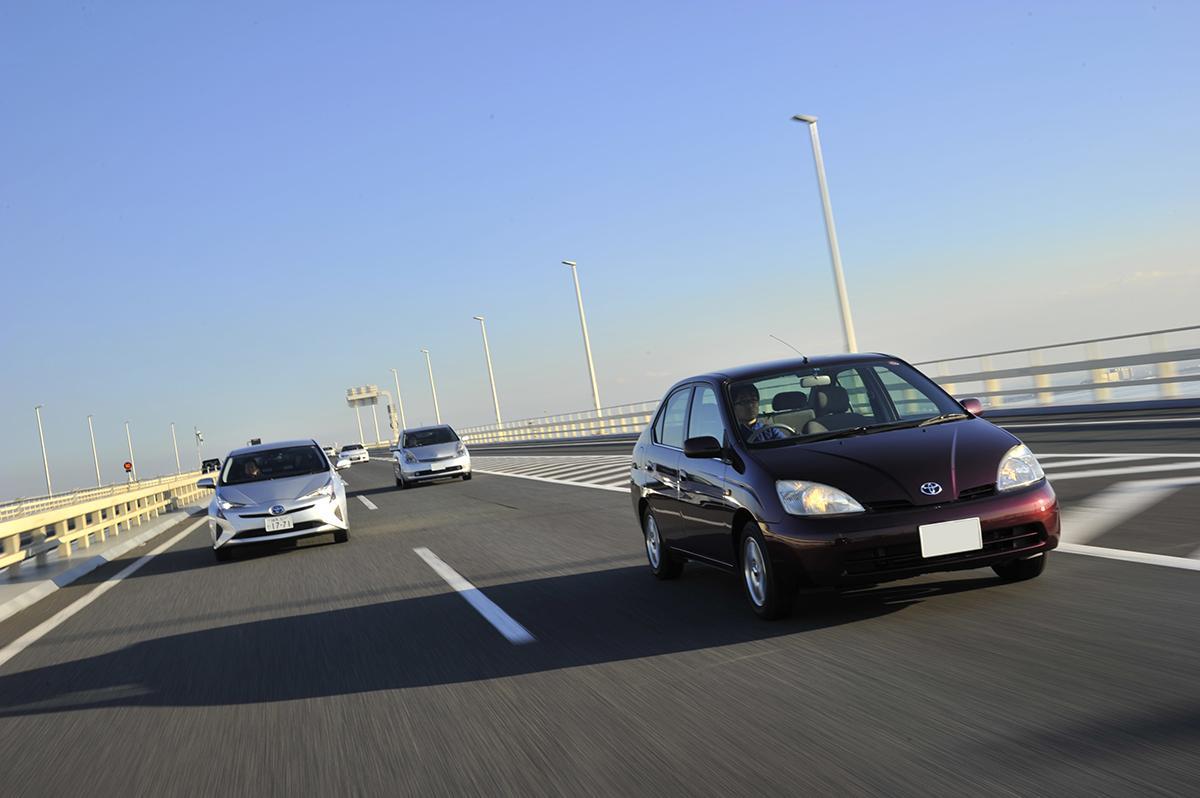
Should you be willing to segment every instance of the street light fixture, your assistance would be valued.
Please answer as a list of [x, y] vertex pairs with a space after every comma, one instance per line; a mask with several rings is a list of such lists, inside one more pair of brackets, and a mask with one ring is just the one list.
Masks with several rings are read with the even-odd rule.
[[431, 365], [430, 350], [422, 348], [420, 351], [425, 354], [433, 401], [435, 411], [436, 423], [442, 424], [435, 383]]
[[847, 351], [852, 353], [858, 351], [856, 339], [847, 292], [845, 284], [835, 226], [827, 186], [817, 126], [817, 116], [798, 114], [791, 118], [807, 125], [810, 135], [828, 242], [843, 326]]
[[575, 261], [563, 260], [562, 264], [568, 266], [571, 270], [576, 293], [586, 357], [591, 384], [595, 411], [599, 417], [601, 413], [601, 408], [589, 337], [579, 281], [577, 273], [577, 265]]
[[498, 397], [490, 354], [490, 350], [486, 331], [485, 318], [481, 315], [477, 315], [472, 317], [480, 322], [482, 334], [486, 360], [493, 398], [497, 426], [502, 424], [498, 401]]
[[47, 496], [53, 496], [53, 493], [46, 449], [40, 411], [43, 406], [42, 404], [35, 405], [35, 412], [43, 460], [45, 477], [47, 488]]

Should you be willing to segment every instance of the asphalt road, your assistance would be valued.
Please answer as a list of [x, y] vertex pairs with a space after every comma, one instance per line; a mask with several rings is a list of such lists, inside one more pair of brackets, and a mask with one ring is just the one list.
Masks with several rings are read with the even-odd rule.
[[[372, 462], [347, 472], [351, 493], [369, 498], [376, 510], [351, 497], [352, 540], [265, 547], [218, 566], [201, 527], [0, 668], [0, 734], [5, 793], [20, 795], [320, 794], [521, 795], [1194, 795], [1200, 773], [1200, 572], [1060, 553], [1053, 555], [1043, 578], [1003, 585], [987, 571], [932, 576], [850, 594], [803, 596], [792, 619], [768, 624], [750, 615], [733, 576], [692, 565], [678, 582], [656, 583], [647, 570], [627, 495], [494, 475], [395, 491], [388, 465]], [[1035, 449], [1100, 446], [1094, 452], [1137, 451], [1158, 441], [1170, 451], [1200, 451], [1200, 430], [1141, 429], [1114, 443], [1114, 432], [1043, 431], [1026, 436]], [[512, 645], [413, 550], [429, 548], [537, 639]], [[0, 644], [17, 638], [142, 554], [142, 549], [0, 625]], [[1200, 508], [1197, 487], [1173, 495], [1181, 515]], [[1070, 481], [1081, 496], [1109, 482]]]

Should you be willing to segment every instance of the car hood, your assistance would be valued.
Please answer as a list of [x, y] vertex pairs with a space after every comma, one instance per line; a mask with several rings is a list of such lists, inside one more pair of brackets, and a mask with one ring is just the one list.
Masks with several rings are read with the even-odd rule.
[[451, 457], [455, 456], [457, 452], [458, 440], [449, 442], [418, 447], [407, 448], [405, 451], [410, 452], [420, 460], [428, 460]]
[[267, 504], [273, 502], [295, 500], [322, 487], [330, 478], [330, 474], [326, 472], [320, 473], [219, 487], [218, 491], [221, 497], [229, 501], [249, 505]]
[[[901, 429], [776, 448], [754, 450], [751, 455], [773, 478], [805, 480], [827, 484], [845, 491], [863, 504], [904, 501], [917, 505], [931, 505], [956, 500], [963, 491], [995, 484], [1000, 459], [1007, 450], [1020, 443], [1014, 436], [982, 419], [972, 418], [922, 427]], [[932, 497], [921, 492], [921, 485], [931, 482], [938, 483], [943, 490]]]

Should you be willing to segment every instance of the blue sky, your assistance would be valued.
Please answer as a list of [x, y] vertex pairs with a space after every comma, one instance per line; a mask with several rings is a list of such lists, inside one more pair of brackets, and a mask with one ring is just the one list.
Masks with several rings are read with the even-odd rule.
[[566, 257], [579, 262], [603, 403], [655, 399], [671, 380], [693, 371], [786, 355], [773, 332], [809, 352], [838, 351], [841, 337], [807, 135], [791, 114], [817, 114], [860, 346], [920, 359], [1193, 323], [1200, 284], [1198, 242], [1200, 9], [1195, 3], [446, 3], [6, 4], [0, 12], [0, 147], [0, 257], [5, 277], [0, 434], [11, 454], [0, 468], [0, 498], [43, 491], [33, 405], [42, 402], [55, 488], [87, 485], [92, 471], [85, 415], [93, 413], [106, 480], [118, 478], [128, 418], [143, 475], [174, 469], [168, 423], [205, 429], [214, 455], [255, 436], [350, 441], [357, 433], [344, 388], [370, 382], [388, 386], [397, 367], [410, 423], [433, 419], [421, 347], [431, 348], [444, 419], [463, 427], [492, 419], [476, 313], [487, 316], [502, 410], [508, 419], [587, 408], [591, 401]]

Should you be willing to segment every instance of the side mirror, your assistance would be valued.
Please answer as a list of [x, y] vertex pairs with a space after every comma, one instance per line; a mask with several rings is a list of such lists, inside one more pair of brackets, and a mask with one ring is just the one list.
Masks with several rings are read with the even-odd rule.
[[351, 460], [344, 458], [339, 458], [335, 465], [336, 470], [342, 470], [347, 469], [351, 467]]
[[204, 489], [208, 489], [215, 490], [215, 484], [213, 478], [201, 478], [197, 483], [197, 488]]
[[683, 451], [686, 457], [698, 459], [717, 458], [722, 457], [723, 449], [720, 443], [714, 436], [701, 436], [700, 437], [690, 438], [684, 441]]
[[960, 403], [967, 412], [974, 416], [982, 416], [984, 412], [981, 402], [975, 398], [968, 398], [962, 400]]

